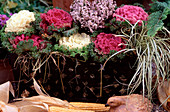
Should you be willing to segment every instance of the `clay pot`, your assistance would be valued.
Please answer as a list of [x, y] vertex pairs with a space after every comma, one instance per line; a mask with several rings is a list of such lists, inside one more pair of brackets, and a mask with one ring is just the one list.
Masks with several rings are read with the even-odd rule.
[[70, 6], [73, 1], [74, 0], [53, 0], [53, 7], [58, 7], [63, 9], [67, 11], [70, 11]]
[[13, 72], [11, 67], [9, 63], [9, 60], [7, 59], [0, 59], [0, 84], [1, 84], [7, 81], [13, 81], [14, 79]]
[[[143, 5], [145, 5], [143, 6], [147, 9], [145, 10], [149, 10], [150, 6], [149, 5], [151, 2], [151, 0], [116, 0], [117, 6], [121, 6], [123, 4], [128, 4], [126, 5], [130, 4], [139, 3]], [[74, 0], [53, 0], [53, 7], [58, 7], [63, 9], [67, 11], [70, 11], [70, 6], [73, 1]], [[94, 0], [89, 0], [92, 1]]]

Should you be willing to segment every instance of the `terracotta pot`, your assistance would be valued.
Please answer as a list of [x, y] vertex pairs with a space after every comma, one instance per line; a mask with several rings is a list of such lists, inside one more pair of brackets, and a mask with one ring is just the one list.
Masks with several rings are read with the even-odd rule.
[[70, 11], [70, 6], [73, 1], [74, 0], [53, 0], [53, 7], [58, 7], [63, 9], [67, 11]]
[[[149, 10], [150, 6], [149, 8], [149, 4], [151, 3], [151, 0], [116, 0], [117, 6], [121, 6], [123, 4], [130, 4], [139, 3], [143, 5], [145, 5], [143, 6], [147, 9], [145, 10]], [[73, 1], [74, 0], [53, 0], [53, 7], [58, 7], [63, 9], [67, 11], [70, 11], [70, 6]], [[94, 0], [89, 0], [92, 1]]]
[[1, 84], [7, 81], [13, 81], [14, 79], [13, 72], [11, 67], [9, 63], [9, 60], [7, 59], [0, 59], [0, 84]]

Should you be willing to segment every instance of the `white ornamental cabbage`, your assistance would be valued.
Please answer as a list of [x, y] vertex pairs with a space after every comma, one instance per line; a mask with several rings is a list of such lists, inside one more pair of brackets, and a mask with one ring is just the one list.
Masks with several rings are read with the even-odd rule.
[[76, 48], [81, 48], [90, 44], [91, 43], [90, 36], [84, 33], [79, 34], [79, 33], [75, 34], [74, 34], [69, 37], [64, 37], [59, 40], [59, 45], [61, 46], [62, 45], [70, 47], [69, 48], [69, 49]]
[[5, 32], [18, 32], [23, 31], [27, 28], [30, 27], [29, 23], [33, 21], [35, 21], [35, 17], [33, 12], [29, 12], [28, 10], [21, 10], [21, 11], [17, 13], [12, 15], [8, 21], [6, 23], [7, 27], [6, 25]]

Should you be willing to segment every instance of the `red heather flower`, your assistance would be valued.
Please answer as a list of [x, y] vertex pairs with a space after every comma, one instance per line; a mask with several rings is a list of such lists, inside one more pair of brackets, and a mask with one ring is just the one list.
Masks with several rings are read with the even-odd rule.
[[123, 45], [126, 43], [120, 38], [122, 37], [117, 37], [112, 34], [99, 33], [101, 34], [97, 35], [97, 37], [95, 41], [94, 40], [95, 48], [96, 48], [98, 49], [100, 53], [104, 54], [108, 54], [110, 53], [110, 49], [111, 50], [119, 51], [125, 48], [127, 46]]
[[125, 20], [115, 15], [118, 15], [128, 20], [131, 24], [135, 24], [138, 20], [143, 20], [141, 21], [139, 21], [138, 24], [140, 27], [142, 24], [142, 21], [148, 21], [147, 20], [148, 15], [141, 7], [128, 5], [124, 5], [124, 6], [117, 9], [113, 15], [113, 17], [116, 17], [116, 20], [119, 21], [123, 21]]
[[42, 48], [42, 44], [44, 46], [43, 44], [40, 43], [44, 41], [42, 38], [42, 37], [36, 35], [32, 35], [30, 36], [32, 37], [26, 36], [23, 34], [19, 36], [14, 37], [16, 38], [14, 39], [13, 40], [9, 38], [10, 43], [14, 46], [12, 47], [16, 49], [17, 48], [17, 44], [21, 41], [27, 41], [31, 39], [32, 41], [33, 39], [34, 44], [33, 42], [33, 46], [37, 46], [37, 49], [42, 49], [45, 47]]
[[63, 10], [54, 8], [55, 9], [50, 9], [47, 13], [43, 13], [40, 15], [42, 20], [40, 24], [40, 27], [44, 29], [46, 31], [49, 25], [50, 26], [52, 25], [58, 28], [69, 27], [71, 27], [72, 23], [72, 19], [73, 20], [70, 14]]

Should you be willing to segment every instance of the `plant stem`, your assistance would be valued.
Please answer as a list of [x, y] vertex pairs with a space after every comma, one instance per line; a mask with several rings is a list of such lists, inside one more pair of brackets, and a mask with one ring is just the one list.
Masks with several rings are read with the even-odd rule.
[[62, 78], [62, 74], [61, 71], [59, 67], [59, 63], [60, 59], [59, 61], [60, 56], [58, 54], [58, 68], [60, 76], [60, 78], [62, 86], [63, 93], [65, 94], [64, 86]]
[[102, 69], [101, 67], [100, 76], [100, 97], [102, 97]]
[[167, 31], [170, 37], [170, 31], [166, 28], [163, 26], [163, 30]]

